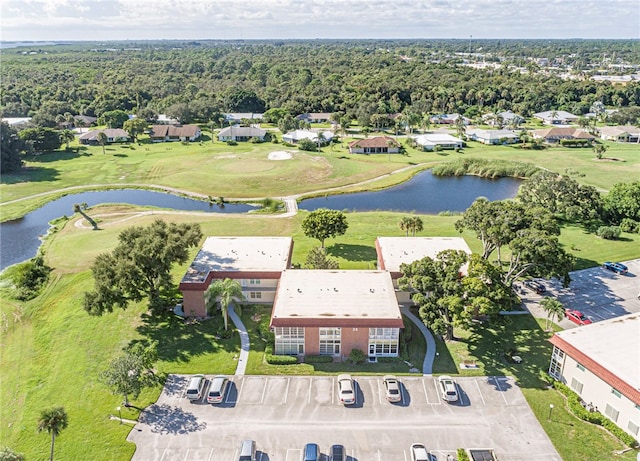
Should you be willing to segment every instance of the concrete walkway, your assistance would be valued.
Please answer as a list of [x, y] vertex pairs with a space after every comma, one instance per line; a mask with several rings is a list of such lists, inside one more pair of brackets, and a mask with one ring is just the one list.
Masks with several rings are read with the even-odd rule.
[[241, 349], [236, 370], [235, 375], [244, 375], [245, 373], [249, 355], [250, 346], [250, 342], [248, 333], [238, 314], [234, 311], [234, 306], [230, 305], [228, 309], [228, 315], [236, 327], [240, 335], [241, 343]]
[[407, 317], [416, 324], [422, 333], [426, 340], [427, 348], [422, 368], [423, 375], [432, 375], [432, 369], [436, 354], [436, 345], [434, 337], [430, 331], [419, 318], [414, 315], [407, 306], [401, 306], [401, 313]]

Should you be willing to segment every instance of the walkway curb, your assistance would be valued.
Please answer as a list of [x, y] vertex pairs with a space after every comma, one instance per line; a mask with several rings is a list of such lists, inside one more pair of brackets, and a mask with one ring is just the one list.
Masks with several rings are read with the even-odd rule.
[[414, 315], [407, 306], [402, 306], [401, 309], [402, 314], [409, 318], [413, 323], [417, 325], [425, 338], [427, 344], [427, 348], [422, 369], [423, 375], [431, 375], [432, 373], [433, 364], [436, 354], [436, 345], [434, 337], [430, 331], [419, 318]]
[[250, 346], [250, 342], [248, 333], [238, 314], [235, 312], [233, 303], [228, 308], [228, 315], [236, 327], [240, 335], [241, 343], [241, 349], [236, 370], [235, 375], [245, 375], [249, 354]]

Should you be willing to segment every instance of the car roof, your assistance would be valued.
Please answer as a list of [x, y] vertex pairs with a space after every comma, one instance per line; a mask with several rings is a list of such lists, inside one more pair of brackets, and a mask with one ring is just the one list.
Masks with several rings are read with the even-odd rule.
[[351, 375], [347, 374], [339, 374], [337, 378], [339, 381], [344, 380], [351, 380]]

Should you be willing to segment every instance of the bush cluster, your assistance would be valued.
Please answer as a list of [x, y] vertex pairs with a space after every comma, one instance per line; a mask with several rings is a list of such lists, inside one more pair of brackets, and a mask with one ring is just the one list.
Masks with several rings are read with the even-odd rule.
[[333, 357], [332, 356], [322, 355], [306, 355], [303, 362], [312, 364], [313, 363], [329, 363], [333, 361]]
[[640, 233], [640, 222], [638, 222], [630, 218], [623, 218], [619, 226], [621, 231], [629, 233]]
[[237, 146], [238, 143], [236, 141], [232, 140], [228, 140], [227, 142], [226, 140], [226, 144], [230, 146]]
[[52, 268], [46, 265], [42, 256], [38, 256], [18, 265], [17, 265], [13, 273], [13, 282], [16, 288], [15, 298], [23, 301], [35, 298], [48, 280]]
[[565, 139], [564, 140], [563, 138], [560, 142], [561, 146], [566, 147], [589, 147], [592, 143], [588, 140]]
[[458, 160], [436, 166], [432, 169], [432, 173], [437, 176], [460, 176], [468, 174], [476, 175], [486, 178], [511, 177], [529, 177], [538, 171], [538, 167], [529, 163], [481, 159], [458, 159]]
[[359, 364], [364, 363], [367, 357], [364, 353], [364, 352], [359, 349], [354, 348], [349, 355], [348, 361], [355, 365]]
[[273, 349], [271, 345], [267, 345], [265, 348], [265, 358], [266, 362], [272, 365], [288, 365], [297, 364], [298, 360], [296, 356], [280, 355], [273, 355]]
[[618, 226], [600, 226], [597, 230], [596, 234], [603, 239], [614, 240], [619, 238], [621, 233], [621, 228]]
[[590, 412], [585, 409], [580, 402], [580, 397], [567, 386], [556, 380], [553, 384], [554, 388], [563, 394], [567, 399], [569, 408], [575, 416], [585, 421], [602, 426], [610, 432], [621, 441], [628, 446], [633, 448], [638, 446], [638, 442], [630, 435], [624, 431], [609, 419], [605, 416], [598, 412]]
[[469, 457], [465, 449], [463, 448], [458, 448], [456, 453], [458, 461], [469, 461]]

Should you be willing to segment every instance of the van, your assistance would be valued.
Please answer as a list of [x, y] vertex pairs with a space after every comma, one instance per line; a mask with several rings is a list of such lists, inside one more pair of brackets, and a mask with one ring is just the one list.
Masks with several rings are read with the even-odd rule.
[[205, 377], [201, 374], [195, 374], [190, 380], [186, 393], [186, 397], [190, 400], [199, 400], [202, 396], [202, 394], [205, 382]]
[[238, 461], [256, 461], [256, 442], [252, 440], [242, 440], [240, 448], [240, 452], [239, 456]]
[[228, 382], [227, 376], [219, 375], [214, 377], [211, 381], [207, 398], [208, 403], [216, 404], [222, 402], [225, 394]]

